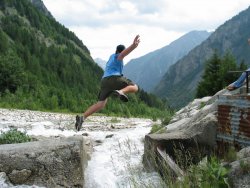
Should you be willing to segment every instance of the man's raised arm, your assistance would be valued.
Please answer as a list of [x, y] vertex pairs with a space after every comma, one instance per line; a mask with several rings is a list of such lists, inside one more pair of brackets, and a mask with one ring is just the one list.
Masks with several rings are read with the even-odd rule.
[[119, 54], [118, 59], [119, 60], [123, 60], [123, 58], [129, 54], [131, 52], [139, 45], [140, 41], [140, 37], [141, 36], [137, 35], [134, 40], [132, 44], [127, 48], [125, 49]]

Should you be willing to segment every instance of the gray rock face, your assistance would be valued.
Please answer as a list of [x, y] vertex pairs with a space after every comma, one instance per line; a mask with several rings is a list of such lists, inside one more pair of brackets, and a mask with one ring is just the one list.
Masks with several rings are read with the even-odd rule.
[[[174, 139], [181, 140], [194, 140], [199, 143], [202, 143], [209, 146], [213, 147], [216, 143], [216, 121], [217, 123], [216, 114], [216, 104], [210, 102], [215, 100], [211, 97], [206, 97], [202, 99], [197, 99], [192, 102], [188, 105], [179, 111], [175, 115], [167, 126], [166, 126], [163, 134], [154, 134], [148, 135], [151, 139], [160, 141], [161, 140], [170, 140]], [[163, 130], [160, 131], [163, 132]]]
[[[168, 125], [163, 129], [153, 134], [146, 135], [145, 139], [144, 150], [144, 163], [149, 168], [153, 161], [157, 161], [156, 164], [166, 164], [162, 159], [158, 157], [158, 153], [156, 156], [152, 156], [152, 153], [157, 153], [157, 149], [161, 149], [161, 150], [166, 152], [166, 155], [168, 155], [177, 163], [181, 163], [189, 165], [192, 163], [198, 163], [202, 157], [209, 155], [211, 151], [212, 151], [216, 144], [216, 130], [217, 126], [216, 111], [216, 105], [213, 103], [214, 99], [213, 97], [205, 97], [207, 98], [199, 99], [195, 100], [187, 106], [176, 113], [169, 125]], [[152, 168], [160, 169], [158, 165], [154, 166], [153, 164]], [[167, 164], [169, 169], [171, 169], [171, 165]], [[174, 174], [175, 169], [172, 169]], [[181, 159], [183, 161], [177, 161]]]
[[230, 179], [232, 183], [234, 188], [246, 188], [250, 187], [250, 147], [245, 147], [247, 148], [244, 148], [237, 153], [237, 160], [231, 163], [230, 164], [231, 169], [229, 175], [229, 179]]
[[19, 184], [36, 185], [40, 186], [53, 187], [83, 187], [84, 179], [84, 166], [87, 161], [87, 159], [83, 143], [84, 141], [82, 137], [78, 137], [73, 137], [57, 139], [49, 139], [42, 141], [32, 142], [17, 144], [12, 144], [0, 145], [0, 172], [5, 172], [9, 179], [14, 185]]
[[14, 170], [9, 174], [9, 178], [11, 181], [12, 182], [15, 184], [21, 184], [25, 182], [30, 177], [32, 173], [31, 170], [24, 169], [22, 170]]

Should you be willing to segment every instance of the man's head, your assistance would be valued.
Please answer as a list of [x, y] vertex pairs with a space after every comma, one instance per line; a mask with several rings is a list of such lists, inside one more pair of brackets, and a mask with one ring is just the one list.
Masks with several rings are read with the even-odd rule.
[[121, 53], [125, 48], [125, 46], [123, 45], [118, 45], [116, 48], [116, 54]]

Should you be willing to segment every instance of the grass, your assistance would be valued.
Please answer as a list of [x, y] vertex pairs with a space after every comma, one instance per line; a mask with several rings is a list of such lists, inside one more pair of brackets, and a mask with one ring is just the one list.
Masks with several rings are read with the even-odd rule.
[[227, 151], [224, 155], [224, 160], [228, 162], [232, 162], [236, 160], [237, 158], [237, 152], [235, 148], [233, 147], [229, 147]]
[[153, 124], [151, 128], [150, 133], [151, 134], [155, 133], [162, 129], [164, 126], [157, 124]]
[[243, 174], [247, 174], [250, 173], [250, 164], [245, 161], [241, 160], [240, 162], [240, 166]]
[[206, 102], [201, 102], [199, 106], [199, 109], [201, 109], [206, 106]]

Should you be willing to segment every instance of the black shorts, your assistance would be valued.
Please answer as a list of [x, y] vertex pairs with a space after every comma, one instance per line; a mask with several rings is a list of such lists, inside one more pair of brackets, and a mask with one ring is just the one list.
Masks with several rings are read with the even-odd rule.
[[103, 101], [115, 90], [119, 90], [124, 88], [130, 85], [135, 85], [132, 81], [122, 76], [108, 76], [110, 77], [106, 77], [101, 80], [101, 89], [99, 95], [99, 101]]

